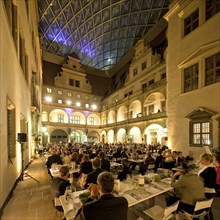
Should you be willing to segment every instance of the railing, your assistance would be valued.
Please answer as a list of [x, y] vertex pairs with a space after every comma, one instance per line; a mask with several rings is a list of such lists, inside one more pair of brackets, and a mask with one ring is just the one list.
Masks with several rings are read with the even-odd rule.
[[135, 118], [131, 118], [127, 120], [128, 119], [118, 122], [111, 123], [104, 125], [95, 125], [81, 124], [77, 124], [61, 122], [44, 122], [45, 125], [48, 126], [68, 127], [86, 128], [101, 129], [112, 127], [115, 127], [132, 123], [147, 121], [156, 119], [168, 117], [166, 116], [166, 112], [158, 112], [158, 113], [142, 116]]

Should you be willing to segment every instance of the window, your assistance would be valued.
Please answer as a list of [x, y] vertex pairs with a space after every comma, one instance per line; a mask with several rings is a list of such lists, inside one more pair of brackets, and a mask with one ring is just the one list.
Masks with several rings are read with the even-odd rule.
[[69, 84], [70, 86], [74, 86], [74, 79], [69, 79]]
[[80, 116], [72, 116], [72, 114], [69, 118], [70, 123], [75, 124], [80, 124]]
[[133, 69], [133, 76], [137, 75], [138, 73], [137, 68]]
[[142, 70], [146, 69], [146, 61], [142, 63]]
[[153, 79], [149, 81], [149, 86], [154, 84], [154, 79]]
[[142, 84], [142, 90], [145, 90], [147, 87], [147, 83], [143, 83], [145, 84]]
[[68, 92], [67, 95], [68, 97], [72, 97], [72, 93], [70, 92]]
[[74, 123], [74, 116], [70, 115], [72, 116], [69, 116], [69, 121], [70, 123]]
[[86, 96], [85, 99], [88, 100], [89, 98], [89, 96]]
[[75, 124], [80, 124], [80, 116], [75, 116]]
[[94, 101], [97, 101], [97, 99], [98, 98], [94, 97]]
[[210, 122], [208, 121], [206, 122], [193, 122], [191, 126], [192, 126], [192, 145], [210, 145]]
[[206, 20], [207, 20], [213, 16], [220, 11], [220, 0], [206, 0]]
[[190, 139], [189, 141], [191, 146], [202, 146], [206, 145], [212, 146], [212, 122], [211, 118], [212, 118], [215, 113], [216, 115], [216, 113], [201, 107], [199, 107], [185, 117], [190, 119], [189, 126], [190, 124], [189, 135]]
[[58, 114], [58, 122], [63, 123], [64, 121], [64, 115], [62, 114]]
[[47, 93], [52, 93], [52, 89], [51, 88], [47, 88]]
[[79, 98], [80, 100], [81, 96], [80, 94], [79, 94], [77, 94], [77, 98]]
[[184, 70], [184, 93], [194, 90], [198, 88], [198, 64], [194, 64], [196, 65], [193, 65], [189, 67]]
[[64, 94], [63, 93], [62, 90], [58, 90], [57, 94], [60, 95]]
[[205, 59], [205, 84], [206, 86], [220, 81], [220, 52], [216, 54]]
[[63, 103], [63, 100], [62, 99], [58, 99], [58, 103], [61, 104]]
[[90, 125], [94, 125], [94, 117], [90, 117], [89, 119], [89, 123]]
[[15, 126], [15, 108], [11, 102], [11, 101], [8, 100], [7, 115], [7, 131], [8, 149], [8, 158], [14, 158], [16, 155], [16, 143]]
[[18, 35], [17, 20], [17, 6], [13, 4], [12, 9], [12, 33], [15, 44], [16, 51], [17, 49], [18, 51], [17, 45], [18, 47], [17, 35]]
[[196, 10], [190, 15], [186, 18], [184, 20], [184, 36], [185, 36], [191, 32], [199, 26], [199, 9]]
[[79, 89], [80, 85], [80, 81], [76, 80], [75, 81], [75, 87], [78, 87]]
[[166, 77], [166, 73], [162, 73], [161, 75], [161, 79], [165, 79]]

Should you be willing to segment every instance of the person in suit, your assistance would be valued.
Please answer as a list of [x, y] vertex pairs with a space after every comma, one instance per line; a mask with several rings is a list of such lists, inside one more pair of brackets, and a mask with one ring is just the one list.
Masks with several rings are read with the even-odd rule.
[[52, 164], [58, 164], [63, 165], [63, 163], [61, 158], [58, 154], [57, 155], [55, 151], [56, 150], [52, 151], [52, 155], [48, 157], [47, 162], [46, 160], [46, 165], [48, 170], [48, 174], [51, 176], [52, 180], [53, 178], [51, 174], [50, 171]]
[[94, 158], [92, 162], [94, 170], [94, 171], [89, 173], [87, 176], [85, 186], [86, 189], [91, 183], [97, 184], [97, 178], [100, 173], [103, 172], [103, 171], [100, 166], [101, 166], [101, 161], [100, 159], [96, 157], [97, 158]]
[[102, 219], [109, 220], [127, 220], [128, 203], [126, 199], [123, 197], [115, 197], [112, 193], [114, 186], [114, 179], [113, 175], [109, 172], [103, 172], [98, 176], [97, 183], [97, 188], [100, 196], [99, 199], [90, 202], [84, 203], [81, 210], [78, 213], [75, 219], [78, 220], [104, 220]]

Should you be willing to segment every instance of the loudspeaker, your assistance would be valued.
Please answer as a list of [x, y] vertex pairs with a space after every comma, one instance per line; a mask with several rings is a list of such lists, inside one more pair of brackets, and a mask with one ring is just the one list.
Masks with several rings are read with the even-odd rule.
[[17, 136], [17, 141], [21, 143], [24, 142], [28, 141], [27, 140], [27, 134], [25, 133], [18, 133]]

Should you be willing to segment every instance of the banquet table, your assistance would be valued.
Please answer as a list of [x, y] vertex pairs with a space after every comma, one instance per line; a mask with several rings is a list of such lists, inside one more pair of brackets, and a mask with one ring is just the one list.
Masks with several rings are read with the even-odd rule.
[[[172, 191], [173, 189], [170, 185], [171, 180], [170, 178], [166, 178], [162, 180], [158, 181], [153, 181], [147, 184], [141, 185], [141, 187], [138, 183], [138, 176], [133, 177], [127, 180], [120, 182], [120, 187], [117, 188], [117, 191], [114, 191], [114, 195], [117, 196], [122, 196], [126, 198], [128, 202], [128, 206], [131, 207], [140, 203], [144, 202], [148, 202], [150, 207], [154, 205], [155, 196], [156, 197], [160, 195], [169, 191]], [[72, 192], [70, 198], [65, 195], [59, 197], [64, 210], [64, 214], [67, 220], [73, 220], [78, 210], [81, 206], [82, 204], [79, 198], [79, 195], [85, 192], [89, 192], [86, 190], [81, 190], [83, 191]]]

